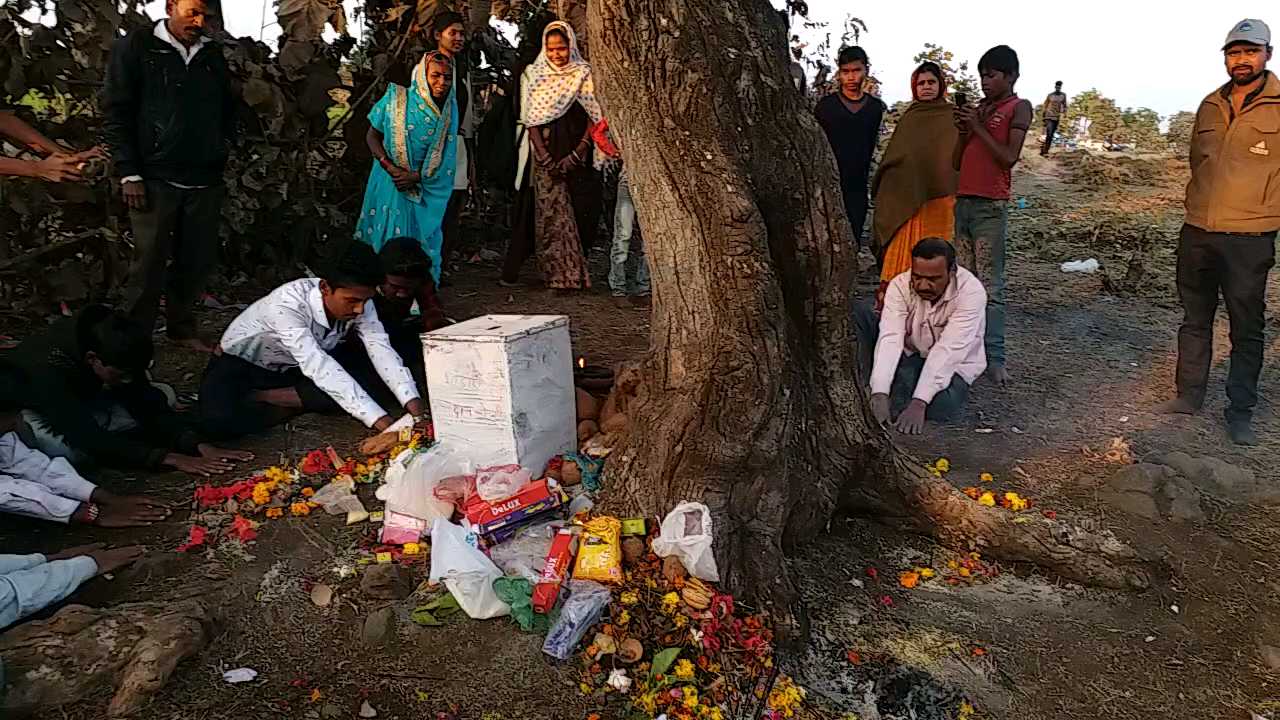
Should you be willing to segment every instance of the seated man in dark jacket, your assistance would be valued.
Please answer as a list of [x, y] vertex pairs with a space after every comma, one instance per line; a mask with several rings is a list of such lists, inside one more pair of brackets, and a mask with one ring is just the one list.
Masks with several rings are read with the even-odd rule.
[[172, 409], [165, 393], [148, 382], [146, 374], [154, 353], [150, 334], [140, 325], [105, 306], [94, 305], [51, 326], [44, 334], [27, 339], [10, 355], [10, 361], [27, 375], [30, 385], [23, 416], [26, 425], [18, 430], [26, 444], [52, 457], [65, 457], [75, 465], [92, 461], [102, 464], [151, 469], [166, 467], [204, 476], [231, 471], [235, 461], [252, 459], [250, 453], [219, 448], [203, 442]]
[[206, 0], [167, 0], [167, 18], [117, 40], [112, 47], [105, 88], [105, 134], [112, 151], [135, 236], [135, 251], [126, 292], [127, 313], [150, 332], [155, 327], [161, 295], [165, 295], [168, 337], [195, 349], [210, 351], [212, 346], [199, 335], [193, 309], [217, 260], [223, 188], [222, 177], [234, 132], [237, 105], [220, 41], [205, 37]]
[[[432, 261], [415, 238], [402, 237], [389, 240], [377, 254], [386, 278], [372, 300], [392, 346], [410, 371], [422, 394], [426, 398], [425, 368], [421, 334], [449, 325], [432, 278]], [[337, 352], [349, 352], [367, 357], [358, 343], [347, 343]]]

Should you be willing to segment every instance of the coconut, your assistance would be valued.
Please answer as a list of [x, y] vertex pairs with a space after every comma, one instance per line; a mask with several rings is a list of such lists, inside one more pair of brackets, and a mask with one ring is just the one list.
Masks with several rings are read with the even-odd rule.
[[600, 432], [600, 426], [593, 420], [582, 420], [577, 427], [577, 436], [579, 443], [585, 442]]
[[597, 420], [599, 416], [599, 404], [595, 397], [581, 388], [576, 388], [576, 408], [577, 418], [579, 421], [588, 420]]

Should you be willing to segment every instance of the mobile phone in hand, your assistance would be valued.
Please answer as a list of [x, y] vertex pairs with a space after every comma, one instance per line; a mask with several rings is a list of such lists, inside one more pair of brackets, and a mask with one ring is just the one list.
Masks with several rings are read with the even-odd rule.
[[958, 107], [963, 107], [967, 105], [967, 94], [963, 92], [958, 92], [954, 94], [955, 105]]

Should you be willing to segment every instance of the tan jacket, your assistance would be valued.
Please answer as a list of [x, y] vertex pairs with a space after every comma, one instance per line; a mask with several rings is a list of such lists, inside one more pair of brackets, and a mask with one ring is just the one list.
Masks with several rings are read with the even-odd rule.
[[1236, 233], [1259, 233], [1280, 230], [1280, 78], [1268, 71], [1265, 85], [1249, 99], [1240, 114], [1233, 118], [1229, 84], [1212, 93], [1203, 100], [1197, 112], [1191, 148], [1190, 162], [1192, 174], [1186, 193], [1186, 224], [1211, 232]]

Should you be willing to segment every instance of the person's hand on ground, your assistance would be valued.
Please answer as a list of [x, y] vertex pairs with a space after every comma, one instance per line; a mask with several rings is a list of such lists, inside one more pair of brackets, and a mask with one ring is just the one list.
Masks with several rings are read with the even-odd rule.
[[398, 433], [381, 433], [365, 439], [361, 444], [359, 449], [361, 453], [367, 456], [382, 454], [389, 451], [398, 443], [399, 439]]
[[882, 393], [876, 393], [871, 396], [870, 400], [873, 416], [877, 422], [884, 425], [890, 422], [890, 404], [889, 395]]
[[230, 471], [235, 468], [229, 460], [218, 458], [197, 457], [173, 453], [169, 453], [163, 460], [163, 464], [189, 474], [205, 477], [222, 474]]
[[202, 443], [196, 446], [201, 457], [211, 459], [215, 459], [236, 462], [253, 460], [255, 456], [252, 452], [242, 450], [221, 448], [207, 443]]
[[105, 547], [105, 543], [93, 543], [62, 550], [53, 554], [46, 555], [46, 560], [49, 562], [68, 559], [88, 554], [100, 550]]
[[51, 155], [35, 163], [37, 171], [37, 177], [48, 182], [57, 183], [82, 180], [78, 162], [73, 155]]
[[126, 547], [96, 550], [87, 554], [94, 559], [98, 567], [98, 575], [107, 574], [126, 566], [142, 558], [145, 553], [145, 547], [136, 545]]
[[124, 182], [122, 185], [122, 194], [124, 203], [128, 209], [142, 211], [146, 209], [147, 203], [147, 197], [145, 183], [138, 181]]
[[423, 416], [426, 412], [421, 398], [415, 398], [408, 402], [405, 406], [406, 411], [415, 418]]
[[925, 424], [927, 404], [918, 399], [913, 399], [907, 407], [899, 416], [895, 424], [896, 429], [903, 434], [917, 435], [921, 433]]

